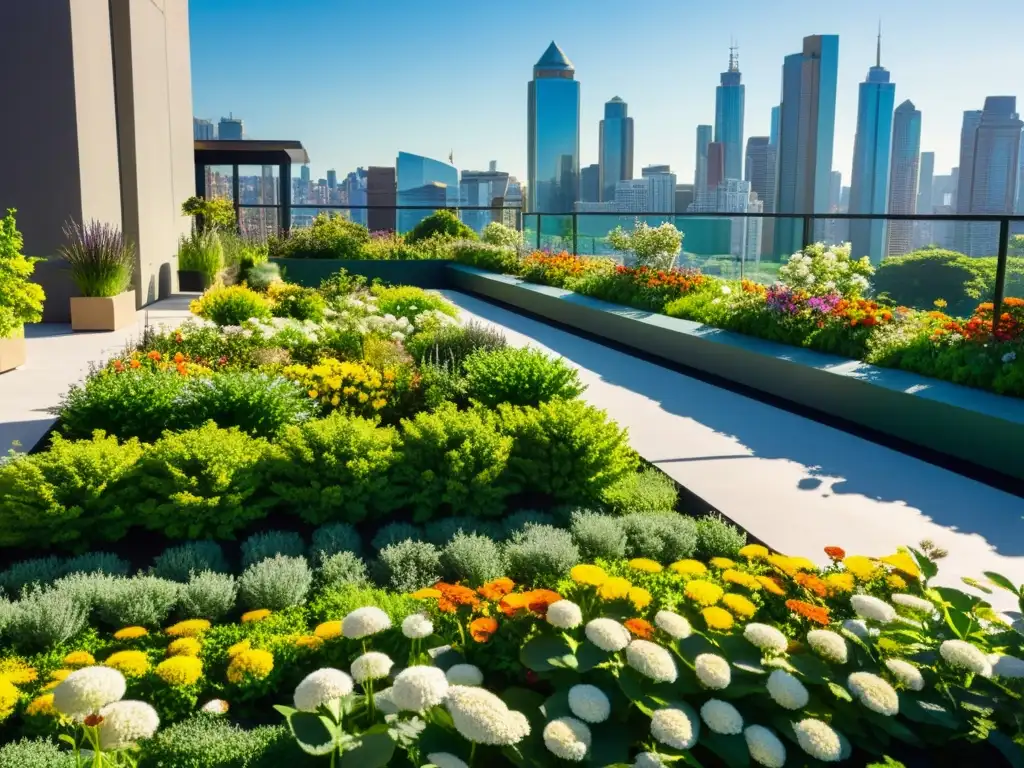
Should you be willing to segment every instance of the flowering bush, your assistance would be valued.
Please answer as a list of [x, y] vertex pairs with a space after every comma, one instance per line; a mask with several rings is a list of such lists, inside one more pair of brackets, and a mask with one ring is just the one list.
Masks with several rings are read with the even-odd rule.
[[870, 276], [875, 272], [867, 256], [851, 260], [849, 244], [838, 246], [827, 246], [823, 243], [816, 243], [791, 256], [779, 270], [779, 278], [789, 286], [804, 290], [812, 295], [836, 293], [845, 298], [857, 298], [868, 290]]
[[620, 226], [608, 234], [608, 241], [612, 248], [621, 252], [630, 252], [634, 254], [637, 266], [663, 270], [671, 269], [681, 249], [682, 241], [682, 234], [671, 222], [664, 222], [656, 227], [651, 227], [646, 222], [636, 219], [632, 233], [627, 232]]
[[283, 368], [282, 375], [301, 384], [311, 399], [319, 401], [326, 409], [336, 408], [355, 415], [371, 416], [385, 407], [394, 390], [395, 374], [391, 371], [380, 371], [360, 362], [349, 362], [326, 358], [312, 366], [294, 365]]
[[213, 322], [220, 326], [237, 326], [251, 318], [268, 318], [271, 314], [272, 302], [260, 294], [244, 286], [232, 286], [211, 288], [198, 299], [191, 301], [190, 308], [193, 314]]

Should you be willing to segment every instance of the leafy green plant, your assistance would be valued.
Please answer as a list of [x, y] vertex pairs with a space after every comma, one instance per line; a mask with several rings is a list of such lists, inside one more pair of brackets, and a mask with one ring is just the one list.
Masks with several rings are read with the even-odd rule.
[[553, 583], [568, 574], [571, 568], [580, 562], [580, 553], [569, 531], [551, 526], [532, 524], [515, 533], [505, 549], [508, 566], [508, 575], [515, 580], [534, 585]]
[[572, 513], [571, 526], [571, 533], [583, 559], [592, 561], [597, 559], [616, 560], [624, 557], [628, 538], [621, 518], [585, 510], [577, 510]]
[[266, 609], [278, 611], [304, 603], [312, 581], [312, 574], [304, 557], [291, 557], [284, 555], [278, 555], [252, 564], [245, 569], [239, 579], [239, 600], [248, 609]]
[[479, 350], [469, 355], [464, 361], [467, 392], [470, 398], [492, 408], [503, 402], [514, 405], [535, 406], [554, 398], [571, 399], [580, 395], [586, 389], [580, 382], [577, 370], [566, 364], [563, 359], [550, 357], [542, 351], [531, 347], [506, 347], [495, 350]]
[[493, 221], [486, 225], [483, 229], [481, 234], [481, 238], [484, 243], [509, 248], [518, 248], [524, 245], [523, 233], [500, 222]]
[[224, 250], [220, 236], [216, 228], [209, 228], [202, 231], [194, 230], [188, 235], [181, 238], [179, 242], [178, 253], [178, 270], [183, 271], [200, 273], [204, 280], [204, 285], [209, 286], [213, 285], [225, 264]]
[[76, 760], [72, 753], [62, 749], [54, 742], [44, 738], [24, 739], [10, 742], [0, 747], [0, 768], [76, 768]]
[[224, 372], [205, 377], [188, 378], [174, 402], [175, 416], [167, 425], [179, 428], [195, 428], [210, 420], [223, 427], [236, 427], [253, 436], [270, 437], [276, 435], [287, 426], [304, 422], [319, 412], [318, 406], [297, 383], [279, 376], [258, 372]]
[[279, 265], [271, 262], [264, 262], [256, 264], [247, 270], [245, 280], [247, 285], [252, 289], [260, 292], [264, 292], [272, 285], [282, 280]]
[[388, 546], [410, 540], [420, 540], [423, 536], [423, 531], [420, 527], [407, 522], [395, 521], [382, 526], [376, 533], [371, 541], [371, 547], [378, 552]]
[[229, 574], [210, 571], [200, 571], [192, 574], [188, 582], [181, 587], [179, 594], [179, 615], [184, 619], [206, 619], [210, 621], [217, 621], [222, 619], [234, 609], [238, 586], [234, 578]]
[[183, 216], [201, 216], [205, 227], [226, 230], [234, 227], [236, 221], [233, 202], [227, 197], [213, 197], [208, 199], [194, 194], [183, 202], [181, 210]]
[[[140, 768], [251, 768], [271, 768], [272, 764], [262, 762], [277, 743], [285, 743], [290, 746], [291, 738], [285, 726], [262, 726], [246, 730], [213, 714], [198, 713], [185, 720], [162, 729], [146, 744]], [[296, 766], [294, 759], [277, 764]], [[300, 766], [306, 762], [297, 754]]]
[[452, 243], [451, 247], [452, 257], [457, 262], [482, 269], [505, 274], [519, 274], [523, 271], [518, 251], [512, 247], [471, 240], [459, 240]]
[[884, 259], [875, 272], [872, 281], [875, 294], [884, 294], [895, 304], [922, 309], [931, 309], [937, 298], [946, 301], [952, 314], [969, 315], [977, 303], [985, 298], [986, 288], [985, 271], [981, 261], [957, 252], [939, 249], [926, 249], [901, 256]]
[[746, 534], [719, 515], [711, 514], [697, 520], [697, 554], [704, 558], [721, 557], [736, 558], [741, 548], [747, 544]]
[[302, 537], [295, 532], [271, 530], [255, 533], [243, 542], [241, 548], [243, 568], [279, 554], [292, 557], [300, 557], [304, 555], [306, 547]]
[[218, 543], [210, 540], [192, 541], [168, 548], [155, 559], [152, 574], [165, 579], [181, 582], [188, 582], [195, 573], [207, 572], [227, 573], [229, 568], [222, 549]]
[[321, 622], [343, 617], [355, 609], [367, 606], [377, 606], [388, 615], [394, 625], [400, 625], [406, 616], [421, 611], [423, 607], [422, 603], [406, 595], [372, 587], [353, 584], [344, 584], [323, 589], [310, 600], [307, 610], [312, 621]]
[[274, 301], [272, 312], [275, 317], [286, 317], [301, 321], [319, 322], [323, 320], [327, 302], [317, 290], [287, 283], [272, 283], [267, 290], [268, 296]]
[[671, 222], [664, 222], [655, 228], [640, 219], [636, 219], [633, 231], [628, 233], [620, 226], [608, 234], [608, 241], [612, 248], [620, 252], [632, 252], [635, 256], [637, 266], [663, 270], [671, 268], [681, 249], [683, 235]]
[[507, 347], [507, 341], [501, 329], [473, 320], [465, 324], [449, 324], [441, 326], [434, 331], [416, 334], [406, 342], [406, 348], [419, 364], [430, 363], [437, 365], [451, 364], [458, 370], [465, 359], [478, 350], [497, 350]]
[[456, 318], [458, 314], [458, 309], [439, 294], [413, 286], [377, 286], [373, 289], [373, 293], [377, 298], [377, 307], [382, 315], [390, 314], [397, 318], [405, 318], [411, 321], [423, 312], [436, 311]]
[[677, 502], [678, 492], [674, 481], [664, 473], [654, 468], [649, 468], [640, 472], [629, 474], [608, 488], [604, 495], [604, 502], [609, 511], [619, 514], [627, 514], [635, 512], [673, 511]]
[[440, 209], [421, 220], [414, 228], [405, 235], [405, 242], [412, 244], [439, 235], [452, 239], [466, 239], [473, 240], [477, 239], [476, 233], [459, 219], [456, 213], [447, 209]]
[[8, 209], [7, 214], [0, 222], [0, 339], [20, 335], [23, 324], [37, 322], [42, 318], [43, 289], [30, 281], [37, 259], [27, 257], [22, 254], [23, 238], [16, 225], [15, 209]]
[[190, 306], [192, 312], [221, 326], [237, 326], [252, 318], [263, 319], [270, 317], [272, 306], [269, 300], [261, 294], [243, 286], [216, 287], [208, 290], [199, 298], [193, 301]]
[[378, 583], [396, 592], [407, 593], [435, 584], [440, 578], [442, 572], [440, 554], [436, 547], [428, 542], [407, 540], [387, 545], [379, 552], [375, 576]]
[[136, 252], [134, 244], [127, 240], [119, 228], [94, 220], [84, 224], [71, 221], [65, 225], [63, 231], [66, 242], [58, 248], [60, 255], [68, 262], [72, 279], [84, 297], [109, 297], [116, 296], [128, 290], [134, 273]]
[[692, 557], [696, 552], [698, 539], [697, 524], [693, 519], [674, 513], [643, 512], [630, 514], [621, 518], [627, 539], [626, 556], [634, 558], [648, 558], [661, 562], [668, 563]]
[[441, 551], [441, 561], [444, 577], [453, 583], [464, 582], [473, 587], [477, 587], [487, 582], [505, 575], [505, 559], [499, 545], [488, 536], [458, 531]]
[[136, 437], [148, 441], [156, 440], [164, 430], [174, 425], [178, 411], [177, 401], [187, 384], [186, 379], [173, 371], [127, 370], [116, 372], [111, 369], [104, 369], [86, 378], [85, 383], [72, 385], [57, 408], [62, 432], [69, 438], [86, 439], [98, 430], [124, 438]]
[[350, 584], [361, 585], [367, 583], [367, 568], [362, 559], [352, 551], [342, 551], [324, 557], [316, 574], [320, 584], [329, 587], [335, 587], [344, 584]]
[[26, 651], [36, 651], [66, 642], [81, 632], [87, 624], [88, 608], [64, 592], [52, 589], [31, 594], [14, 604], [4, 630], [5, 636], [13, 645]]
[[336, 260], [358, 259], [363, 246], [371, 239], [368, 230], [363, 226], [337, 214], [320, 213], [308, 228], [292, 229], [287, 237], [272, 236], [268, 242], [270, 258], [275, 258], [338, 259]]
[[351, 552], [358, 555], [362, 550], [362, 540], [354, 526], [348, 523], [330, 523], [319, 527], [312, 533], [312, 540], [309, 551], [314, 562], [320, 562], [330, 556], [344, 552]]

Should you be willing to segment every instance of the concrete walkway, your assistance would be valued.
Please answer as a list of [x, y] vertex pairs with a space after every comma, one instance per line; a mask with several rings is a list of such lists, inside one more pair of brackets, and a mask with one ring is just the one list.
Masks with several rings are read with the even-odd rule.
[[[961, 576], [980, 577], [983, 570], [999, 571], [1016, 583], [1024, 583], [1024, 499], [1009, 494], [861, 438], [634, 357], [455, 291], [445, 295], [463, 309], [466, 319], [475, 318], [502, 329], [512, 345], [533, 344], [563, 358], [578, 369], [587, 389], [583, 397], [629, 429], [631, 444], [643, 456], [747, 530], [779, 550], [827, 564], [823, 546], [842, 546], [848, 553], [881, 556], [928, 538], [950, 553], [940, 564], [939, 584], [962, 587]], [[1011, 610], [1016, 603], [1008, 593], [997, 591], [990, 599], [999, 610]]]

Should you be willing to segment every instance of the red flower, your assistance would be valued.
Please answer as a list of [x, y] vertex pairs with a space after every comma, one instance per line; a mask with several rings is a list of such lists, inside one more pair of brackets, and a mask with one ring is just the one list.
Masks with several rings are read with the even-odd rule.
[[639, 618], [632, 618], [624, 622], [624, 626], [634, 635], [643, 639], [650, 639], [654, 634], [654, 627], [650, 623], [643, 619]]
[[833, 560], [841, 560], [846, 557], [846, 553], [841, 547], [835, 546], [826, 546], [824, 550], [828, 557]]

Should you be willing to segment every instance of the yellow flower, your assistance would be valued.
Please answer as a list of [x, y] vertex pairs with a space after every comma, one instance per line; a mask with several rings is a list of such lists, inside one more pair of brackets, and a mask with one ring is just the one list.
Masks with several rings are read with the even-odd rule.
[[720, 575], [723, 581], [741, 586], [756, 591], [761, 590], [762, 586], [755, 576], [750, 574], [733, 569], [727, 569]]
[[789, 564], [798, 571], [816, 571], [817, 567], [815, 563], [807, 558], [797, 556], [788, 558]]
[[340, 398], [336, 393], [331, 399], [330, 401], [332, 406], [336, 407], [339, 406], [340, 402], [341, 402]]
[[17, 688], [9, 681], [0, 677], [0, 720], [5, 719], [13, 710], [19, 699], [20, 694]]
[[177, 655], [164, 660], [157, 665], [155, 672], [158, 677], [169, 685], [178, 686], [185, 686], [195, 684], [202, 675], [202, 665], [200, 660], [194, 656], [182, 655]]
[[869, 558], [864, 556], [854, 555], [845, 558], [842, 562], [847, 571], [853, 574], [856, 579], [860, 581], [868, 581], [875, 577], [878, 571], [878, 566]]
[[741, 595], [733, 593], [728, 593], [722, 599], [723, 604], [734, 614], [739, 618], [748, 619], [754, 616], [757, 611], [757, 606], [747, 598]]
[[894, 589], [904, 589], [907, 587], [907, 583], [899, 574], [890, 574], [887, 578], [887, 582], [890, 587]]
[[725, 557], [714, 557], [709, 561], [712, 566], [719, 569], [727, 569], [734, 568], [737, 564], [732, 560]]
[[255, 622], [260, 621], [270, 616], [272, 612], [267, 609], [257, 609], [242, 614], [241, 621], [243, 623]]
[[316, 389], [312, 389], [308, 391], [308, 396], [312, 399], [316, 399], [319, 397], [319, 393]]
[[609, 577], [597, 590], [598, 596], [603, 600], [613, 600], [627, 597], [632, 586], [627, 579], [620, 577]]
[[58, 668], [60, 669], [53, 670], [50, 674], [50, 679], [57, 682], [61, 682], [69, 676], [73, 670], [64, 668]]
[[234, 644], [227, 649], [227, 656], [231, 659], [244, 651], [251, 649], [251, 642], [247, 639], [246, 639]]
[[362, 404], [362, 403], [366, 403], [369, 399], [368, 395], [364, 392], [360, 392], [357, 397], [358, 401]]
[[34, 716], [58, 716], [59, 714], [54, 706], [54, 696], [51, 692], [39, 696], [29, 703], [25, 710], [27, 715]]
[[772, 594], [779, 596], [785, 595], [786, 593], [785, 589], [778, 584], [774, 579], [766, 576], [756, 576], [757, 580], [765, 590]]
[[853, 574], [848, 572], [836, 573], [828, 574], [824, 579], [830, 594], [839, 594], [852, 592], [855, 587], [855, 580]]
[[342, 632], [342, 623], [339, 619], [335, 621], [329, 621], [319, 624], [314, 630], [314, 636], [323, 640], [333, 639], [341, 636]]
[[13, 658], [0, 661], [0, 678], [6, 679], [16, 685], [30, 683], [36, 680], [38, 676], [37, 670], [22, 660]]
[[777, 568], [790, 577], [794, 576], [798, 570], [791, 558], [778, 554], [770, 555], [766, 558], [769, 563]]
[[201, 645], [200, 641], [192, 637], [182, 637], [172, 642], [168, 647], [167, 652], [167, 656], [198, 656], [201, 651]]
[[732, 628], [734, 621], [733, 617], [729, 612], [722, 608], [716, 607], [709, 607], [702, 610], [702, 615], [709, 629], [722, 631], [726, 631]]
[[432, 588], [422, 588], [410, 594], [410, 597], [416, 599], [435, 599], [439, 598], [443, 595], [439, 590]]
[[150, 665], [147, 655], [143, 651], [129, 650], [117, 652], [108, 657], [103, 664], [119, 671], [127, 677], [141, 677], [149, 671]]
[[628, 593], [628, 597], [637, 610], [641, 610], [649, 605], [652, 600], [651, 594], [645, 589], [638, 587], [632, 587]]
[[294, 639], [293, 644], [297, 647], [315, 650], [319, 648], [323, 645], [324, 640], [316, 635], [300, 635]]
[[250, 649], [242, 652], [232, 658], [227, 670], [227, 679], [232, 683], [238, 684], [249, 678], [260, 680], [266, 678], [274, 668], [274, 660], [272, 654], [263, 650]]
[[634, 569], [650, 573], [658, 573], [663, 570], [662, 566], [656, 561], [646, 558], [636, 558], [629, 560], [628, 565]]
[[95, 660], [92, 654], [86, 651], [74, 651], [65, 656], [63, 663], [71, 667], [90, 666], [95, 664]]
[[751, 560], [756, 559], [764, 559], [768, 557], [770, 552], [766, 547], [756, 544], [750, 544], [743, 547], [739, 550], [739, 554], [744, 557]]
[[704, 575], [707, 571], [707, 567], [702, 563], [696, 560], [688, 559], [673, 562], [669, 567], [673, 571], [682, 575]]
[[113, 636], [117, 640], [129, 640], [136, 639], [149, 635], [148, 631], [146, 628], [139, 626], [129, 626], [116, 631]]
[[195, 637], [210, 629], [211, 624], [208, 620], [202, 619], [192, 619], [179, 622], [169, 627], [165, 630], [166, 634], [172, 637]]
[[598, 566], [585, 564], [581, 564], [573, 567], [570, 572], [571, 577], [576, 583], [593, 586], [601, 586], [608, 578], [606, 572]]
[[915, 578], [920, 577], [920, 571], [914, 559], [907, 552], [897, 552], [897, 553], [880, 558], [881, 562], [891, 566]]
[[684, 591], [685, 596], [701, 605], [708, 606], [715, 605], [721, 598], [724, 593], [723, 589], [717, 585], [703, 580], [691, 580], [686, 585]]

